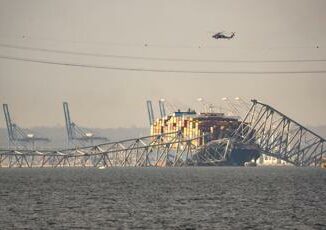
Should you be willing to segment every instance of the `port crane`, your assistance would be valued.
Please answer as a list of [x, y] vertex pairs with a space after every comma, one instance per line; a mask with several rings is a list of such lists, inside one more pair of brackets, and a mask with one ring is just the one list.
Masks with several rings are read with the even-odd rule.
[[159, 101], [159, 106], [160, 114], [161, 118], [163, 118], [172, 113], [178, 110], [177, 106], [173, 104], [170, 103], [169, 100], [167, 100], [163, 98], [162, 97]]
[[154, 113], [153, 109], [152, 102], [151, 100], [147, 100], [146, 102], [147, 106], [147, 110], [149, 119], [149, 122], [150, 126], [153, 125], [155, 119], [154, 117]]
[[159, 102], [159, 106], [161, 118], [165, 117], [166, 115], [165, 103], [165, 99], [160, 99]]
[[76, 145], [80, 145], [84, 146], [88, 144], [93, 144], [94, 141], [108, 141], [108, 138], [94, 135], [95, 134], [91, 132], [80, 127], [73, 122], [70, 115], [69, 106], [67, 102], [63, 102], [63, 106], [65, 119], [66, 128], [68, 140], [68, 145], [71, 144]]
[[14, 146], [15, 148], [19, 148], [26, 149], [30, 148], [34, 149], [35, 145], [35, 142], [47, 142], [51, 141], [48, 138], [37, 136], [33, 133], [29, 131], [26, 134], [26, 129], [23, 129], [16, 124], [12, 121], [9, 109], [8, 104], [3, 104], [3, 109], [7, 128], [8, 134], [9, 146]]
[[[153, 105], [151, 100], [147, 100], [146, 102], [148, 115], [149, 119], [149, 124], [152, 125], [154, 123], [155, 119], [154, 111], [153, 109]], [[163, 98], [159, 100], [159, 109], [161, 118], [162, 118], [166, 116], [165, 99], [164, 100]]]

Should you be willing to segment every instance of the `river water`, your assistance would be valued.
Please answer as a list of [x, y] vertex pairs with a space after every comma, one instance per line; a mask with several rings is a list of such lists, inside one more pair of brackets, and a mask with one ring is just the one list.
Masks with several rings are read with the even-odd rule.
[[226, 167], [210, 168], [200, 167], [198, 168], [140, 168], [82, 169], [78, 168], [56, 169], [0, 169], [0, 229], [138, 229], [271, 229], [326, 229], [326, 170], [310, 168], [280, 167], [271, 168], [267, 167], [248, 168], [240, 167]]

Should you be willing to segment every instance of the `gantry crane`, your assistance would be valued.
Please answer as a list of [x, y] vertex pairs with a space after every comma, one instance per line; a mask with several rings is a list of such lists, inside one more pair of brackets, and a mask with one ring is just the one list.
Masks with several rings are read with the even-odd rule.
[[165, 99], [160, 99], [159, 102], [159, 106], [161, 118], [165, 117], [166, 115], [165, 103]]
[[36, 136], [35, 134], [29, 131], [26, 134], [26, 129], [21, 128], [16, 124], [12, 121], [8, 106], [8, 104], [3, 104], [3, 108], [8, 134], [9, 146], [13, 146], [17, 148], [34, 148], [35, 146], [35, 142], [47, 142], [51, 141], [48, 138]]
[[65, 120], [66, 127], [68, 140], [68, 144], [76, 145], [80, 145], [84, 146], [89, 144], [93, 144], [94, 141], [99, 141], [103, 142], [108, 141], [108, 138], [94, 135], [94, 133], [90, 131], [80, 127], [73, 122], [72, 121], [70, 115], [69, 106], [67, 102], [63, 102], [63, 105]]
[[153, 109], [152, 102], [151, 100], [147, 100], [147, 109], [148, 113], [149, 121], [150, 126], [153, 125], [154, 121], [155, 117], [154, 119], [154, 114]]

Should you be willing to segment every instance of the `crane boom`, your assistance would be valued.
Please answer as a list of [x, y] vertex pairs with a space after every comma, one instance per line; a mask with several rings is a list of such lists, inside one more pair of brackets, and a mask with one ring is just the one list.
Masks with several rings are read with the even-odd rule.
[[3, 107], [6, 123], [8, 133], [9, 141], [13, 141], [14, 137], [13, 132], [13, 128], [11, 119], [8, 106], [7, 104], [3, 104]]
[[66, 129], [67, 131], [68, 139], [72, 139], [73, 135], [72, 134], [71, 119], [70, 117], [69, 106], [67, 102], [63, 102], [63, 106], [65, 118]]
[[154, 122], [154, 115], [153, 111], [152, 102], [151, 100], [147, 100], [147, 107], [149, 119], [149, 123], [151, 126]]
[[159, 106], [161, 118], [165, 117], [166, 115], [165, 105], [163, 100], [159, 100]]

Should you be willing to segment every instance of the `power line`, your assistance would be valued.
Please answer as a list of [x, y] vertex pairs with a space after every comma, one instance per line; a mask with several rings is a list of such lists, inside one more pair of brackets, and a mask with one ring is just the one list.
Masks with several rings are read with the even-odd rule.
[[153, 57], [135, 56], [122, 55], [108, 54], [95, 53], [87, 52], [81, 52], [62, 50], [43, 48], [32, 47], [15, 45], [0, 43], [0, 46], [3, 47], [17, 49], [36, 51], [56, 53], [65, 54], [78, 55], [87, 56], [102, 57], [111, 58], [141, 60], [161, 61], [176, 62], [200, 62], [205, 63], [203, 62], [218, 63], [299, 63], [308, 62], [306, 63], [313, 62], [326, 62], [326, 59], [301, 59], [267, 60], [225, 60], [203, 59], [198, 59], [176, 58]]
[[9, 56], [0, 55], [0, 58], [5, 59], [28, 62], [48, 64], [55, 65], [68, 66], [88, 68], [104, 69], [115, 70], [126, 71], [149, 72], [173, 73], [178, 73], [201, 74], [321, 74], [326, 73], [326, 70], [317, 70], [297, 71], [215, 71], [193, 70], [183, 70], [163, 69], [141, 68], [116, 67], [114, 66], [96, 65], [88, 64], [72, 63], [55, 61], [51, 61], [29, 58], [23, 58], [19, 57]]

